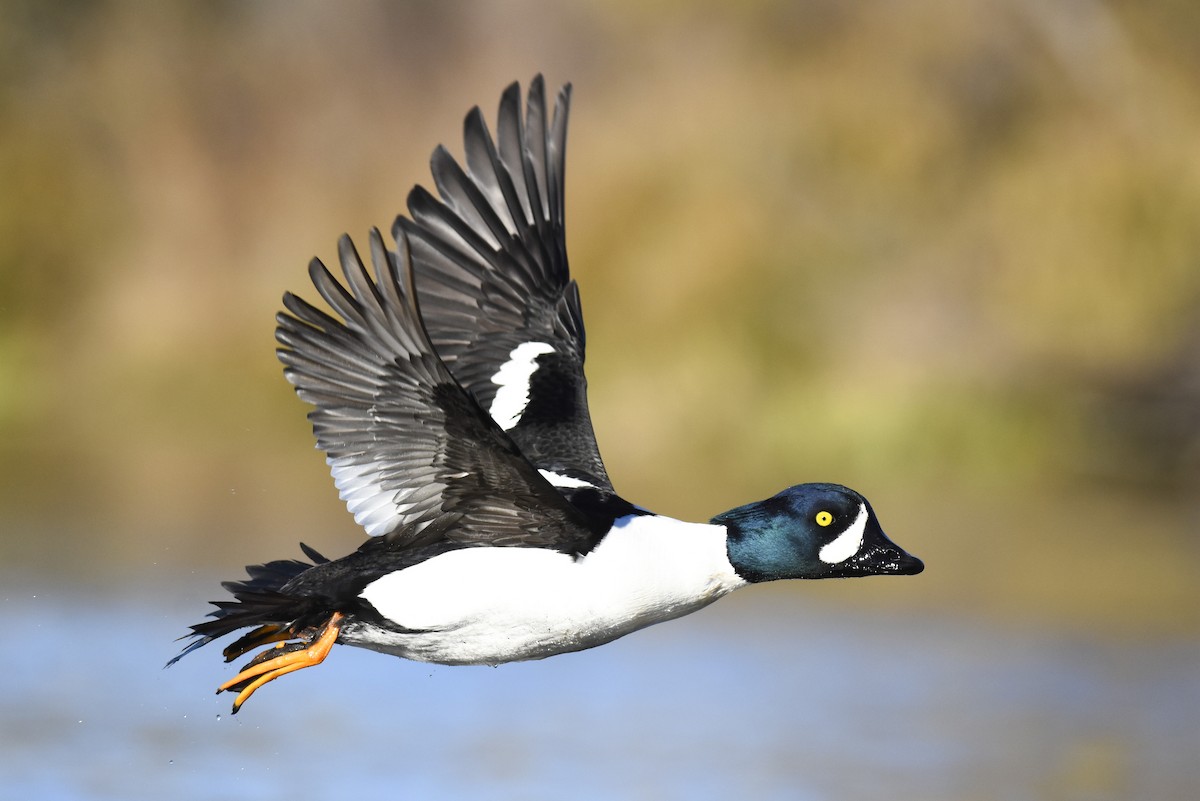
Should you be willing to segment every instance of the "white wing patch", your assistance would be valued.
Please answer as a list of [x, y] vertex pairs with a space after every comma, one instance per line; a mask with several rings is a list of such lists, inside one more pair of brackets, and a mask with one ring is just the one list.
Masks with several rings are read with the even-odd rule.
[[818, 555], [821, 560], [828, 564], [838, 564], [856, 554], [861, 547], [869, 514], [865, 504], [860, 504], [859, 513], [854, 522], [841, 534], [821, 548]]
[[530, 380], [537, 368], [536, 359], [539, 355], [553, 352], [553, 346], [543, 342], [525, 342], [514, 349], [509, 353], [509, 358], [490, 379], [498, 387], [488, 412], [504, 431], [513, 428], [519, 421], [529, 401]]
[[580, 488], [587, 487], [596, 488], [593, 483], [580, 479], [574, 478], [543, 469], [539, 469], [539, 473], [552, 485], [556, 487], [567, 488]]
[[[326, 459], [339, 494], [358, 524], [363, 527], [369, 536], [379, 536], [391, 532], [403, 522], [407, 512], [416, 505], [415, 488], [399, 488], [387, 489], [382, 485], [379, 473], [380, 466], [370, 462], [363, 463], [361, 454]], [[436, 482], [423, 489], [422, 497], [445, 488], [442, 484]]]

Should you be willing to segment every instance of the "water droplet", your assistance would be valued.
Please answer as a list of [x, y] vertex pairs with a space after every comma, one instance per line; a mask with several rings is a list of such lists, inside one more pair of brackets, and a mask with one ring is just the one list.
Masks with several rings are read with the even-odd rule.
[[221, 714], [217, 714], [216, 716], [216, 720], [219, 722], [222, 718]]
[[174, 764], [174, 760], [172, 759], [168, 761], [168, 764], [172, 765]]

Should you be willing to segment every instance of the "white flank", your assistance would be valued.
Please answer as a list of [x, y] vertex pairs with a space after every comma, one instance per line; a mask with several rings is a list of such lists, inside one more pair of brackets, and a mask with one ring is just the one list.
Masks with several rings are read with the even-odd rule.
[[422, 632], [389, 636], [383, 632], [363, 632], [358, 644], [414, 659], [451, 664], [490, 664], [538, 658], [599, 645], [649, 625], [690, 613], [745, 584], [727, 560], [725, 527], [706, 524], [687, 523], [654, 515], [633, 515], [619, 519], [601, 543], [582, 559], [543, 548], [481, 547], [458, 549], [373, 581], [360, 594], [384, 616], [402, 626]]
[[514, 349], [509, 353], [509, 358], [490, 379], [498, 387], [488, 412], [503, 430], [509, 430], [518, 423], [529, 401], [530, 379], [537, 368], [536, 359], [538, 355], [553, 352], [553, 347], [543, 342], [525, 342]]
[[587, 481], [566, 476], [546, 470], [539, 469], [539, 473], [552, 485], [556, 487], [567, 488], [579, 488], [588, 487], [595, 488], [595, 485]]
[[857, 553], [861, 546], [864, 538], [865, 528], [869, 518], [869, 514], [865, 504], [861, 504], [859, 513], [855, 520], [844, 532], [821, 548], [818, 555], [823, 562], [830, 564], [837, 564], [844, 561]]

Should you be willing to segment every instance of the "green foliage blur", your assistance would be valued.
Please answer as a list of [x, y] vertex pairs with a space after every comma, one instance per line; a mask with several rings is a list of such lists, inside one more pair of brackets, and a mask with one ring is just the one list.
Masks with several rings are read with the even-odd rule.
[[7, 569], [35, 568], [105, 582], [189, 572], [235, 578], [243, 564], [296, 554], [297, 539], [340, 555], [362, 536], [338, 500], [304, 417], [273, 356], [273, 315], [286, 288], [308, 294], [304, 266], [313, 254], [333, 262], [337, 235], [388, 227], [439, 141], [459, 153], [462, 115], [479, 103], [491, 121], [501, 88], [537, 73], [576, 86], [568, 151], [568, 246], [587, 312], [592, 413], [609, 470], [623, 495], [663, 513], [698, 520], [804, 480], [838, 480], [866, 493], [893, 538], [928, 561], [920, 579], [844, 583], [819, 591], [836, 602], [959, 608], [1027, 620], [1063, 620], [1135, 633], [1200, 628], [1200, 224], [1200, 5], [1180, 0], [1133, 2], [755, 0], [751, 2], [146, 3], [10, 0], [0, 11], [0, 554]]

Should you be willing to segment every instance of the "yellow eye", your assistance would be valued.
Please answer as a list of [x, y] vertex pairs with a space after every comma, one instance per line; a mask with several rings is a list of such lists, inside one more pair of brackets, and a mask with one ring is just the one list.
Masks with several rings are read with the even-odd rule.
[[819, 511], [815, 517], [815, 522], [820, 526], [825, 527], [830, 525], [833, 521], [833, 515], [827, 511]]

